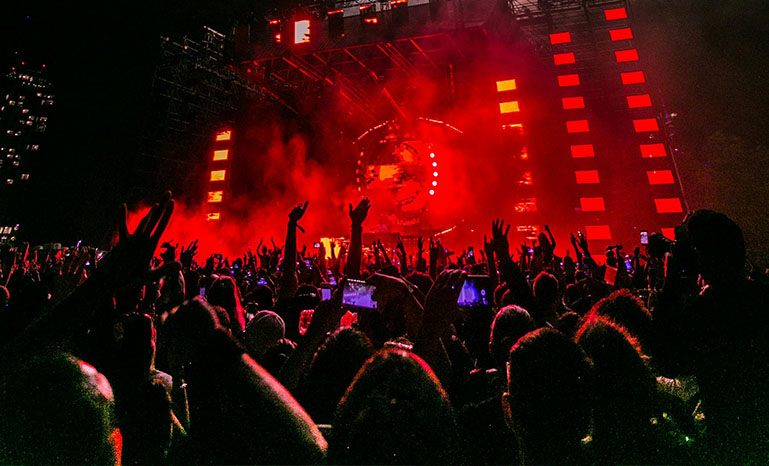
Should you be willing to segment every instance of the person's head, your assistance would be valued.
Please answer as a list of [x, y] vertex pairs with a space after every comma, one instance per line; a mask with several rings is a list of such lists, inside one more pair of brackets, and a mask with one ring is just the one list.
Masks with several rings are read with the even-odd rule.
[[131, 370], [146, 372], [152, 368], [154, 362], [156, 347], [156, 337], [155, 328], [152, 319], [149, 315], [133, 313], [123, 318], [123, 337], [121, 346], [124, 363], [129, 365]]
[[546, 462], [559, 455], [574, 454], [589, 429], [590, 417], [590, 363], [578, 345], [556, 330], [541, 328], [522, 336], [510, 351], [508, 365], [508, 391], [503, 397], [506, 415], [515, 433], [522, 441], [528, 456], [539, 457], [539, 462]]
[[746, 255], [744, 239], [742, 231], [736, 223], [723, 214], [708, 210], [698, 210], [687, 217], [686, 226], [689, 241], [694, 250], [694, 256], [703, 278], [710, 281], [729, 280], [735, 278], [741, 278], [744, 274], [744, 268]]
[[650, 348], [653, 330], [652, 327], [652, 315], [639, 298], [635, 296], [628, 290], [623, 289], [614, 292], [594, 305], [587, 316], [590, 317], [594, 316], [604, 317], [616, 323], [627, 330], [631, 335], [639, 340], [643, 348], [648, 351]]
[[162, 334], [168, 364], [173, 368], [178, 368], [195, 356], [199, 347], [211, 337], [220, 326], [216, 313], [206, 301], [198, 297], [187, 301], [171, 312], [164, 325]]
[[277, 314], [271, 311], [259, 311], [247, 325], [245, 335], [245, 345], [249, 353], [256, 361], [260, 361], [266, 351], [285, 337], [286, 326], [282, 318]]
[[405, 277], [409, 282], [417, 287], [422, 293], [426, 295], [429, 291], [432, 286], [433, 282], [432, 278], [427, 274], [420, 272], [414, 272]]
[[173, 426], [173, 417], [171, 409], [171, 401], [164, 385], [158, 380], [144, 382], [129, 394], [117, 397], [116, 410], [123, 439], [123, 464], [157, 464], [164, 462], [166, 452], [170, 446]]
[[337, 408], [334, 424], [334, 433], [329, 445], [329, 464], [446, 464], [460, 461], [457, 457], [458, 436], [452, 408], [447, 396], [435, 375], [421, 358], [411, 353], [397, 349], [382, 349], [368, 360], [355, 377]]
[[211, 284], [206, 293], [206, 300], [213, 306], [218, 306], [224, 308], [229, 316], [230, 328], [234, 334], [238, 335], [242, 334], [245, 329], [245, 314], [240, 301], [239, 291], [233, 278], [225, 275], [221, 275]]
[[110, 385], [106, 378], [90, 365], [66, 354], [58, 353], [38, 356], [11, 367], [6, 366], [0, 377], [0, 410], [4, 419], [0, 423], [0, 464], [119, 464], [121, 449], [122, 437], [113, 420], [113, 397]]
[[535, 330], [536, 324], [528, 312], [524, 309], [515, 305], [508, 305], [501, 309], [496, 315], [492, 324], [491, 329], [489, 345], [489, 351], [494, 361], [497, 368], [504, 368], [506, 364], [510, 350], [517, 341], [524, 335], [531, 331]]
[[537, 276], [534, 282], [533, 291], [536, 298], [539, 302], [549, 306], [557, 301], [559, 295], [558, 282], [555, 276], [546, 272], [540, 272]]
[[269, 286], [256, 284], [252, 286], [248, 296], [248, 302], [256, 305], [259, 310], [272, 310], [274, 306], [273, 295], [273, 291]]
[[308, 284], [303, 284], [298, 287], [293, 299], [294, 303], [294, 308], [298, 310], [314, 309], [321, 302], [319, 290], [315, 286]]

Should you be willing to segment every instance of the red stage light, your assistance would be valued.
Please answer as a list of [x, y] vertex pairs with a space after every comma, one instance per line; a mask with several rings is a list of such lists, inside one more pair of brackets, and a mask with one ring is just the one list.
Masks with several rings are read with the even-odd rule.
[[564, 53], [556, 54], [553, 55], [555, 65], [560, 65], [571, 64], [575, 63], [575, 56], [573, 52]]
[[604, 197], [585, 197], [580, 199], [580, 204], [582, 212], [595, 211], [605, 211]]
[[585, 225], [585, 234], [588, 240], [611, 240], [612, 238], [611, 231], [609, 225]]
[[621, 28], [623, 29], [610, 30], [610, 36], [612, 41], [626, 40], [633, 39], [633, 36], [631, 28]]
[[582, 144], [580, 145], [572, 145], [570, 146], [572, 158], [591, 158], [595, 156], [593, 144]]
[[661, 214], [664, 213], [679, 213], [683, 212], [681, 203], [679, 198], [658, 198], [654, 200], [657, 212]]
[[652, 171], [647, 171], [647, 175], [650, 185], [670, 184], [674, 184], [673, 176], [671, 170], [656, 170]]
[[210, 181], [212, 182], [225, 180], [226, 172], [226, 170], [212, 170], [210, 173]]
[[636, 108], [651, 107], [651, 102], [649, 94], [644, 94], [638, 95], [627, 96], [628, 108]]
[[222, 150], [215, 150], [213, 154], [213, 161], [218, 161], [227, 160], [228, 158], [228, 151], [229, 150], [226, 149]]
[[667, 238], [671, 240], [675, 240], [675, 228], [673, 227], [664, 227], [661, 229], [661, 233]]
[[636, 133], [645, 132], [650, 132], [659, 131], [659, 127], [656, 119], [652, 118], [648, 119], [641, 119], [633, 120], [634, 128]]
[[223, 191], [219, 190], [220, 191], [209, 191], [207, 194], [207, 202], [210, 203], [218, 203], [222, 202], [223, 198]]
[[515, 90], [517, 86], [516, 85], [516, 80], [514, 79], [509, 79], [511, 80], [496, 81], [497, 91], [500, 92], [512, 90]]
[[584, 100], [583, 97], [580, 96], [576, 97], [568, 97], [562, 98], [562, 105], [564, 110], [573, 109], [578, 109], [585, 108]]
[[627, 72], [621, 73], [621, 77], [623, 85], [637, 84], [646, 82], [644, 74], [642, 71], [636, 71], [634, 72]]
[[643, 158], [658, 158], [667, 156], [666, 150], [664, 144], [660, 143], [653, 144], [641, 144], [640, 147], [641, 153]]
[[519, 112], [520, 110], [518, 101], [512, 101], [508, 102], [503, 102], [499, 103], [500, 113], [502, 114]]
[[207, 214], [207, 221], [220, 220], [221, 216], [220, 212], [212, 212]]
[[560, 33], [556, 33], [550, 34], [550, 40], [553, 45], [571, 42], [571, 37], [569, 32], [564, 32]]
[[621, 8], [610, 9], [604, 10], [606, 20], [614, 20], [623, 19], [627, 18], [627, 13], [625, 7]]
[[294, 23], [294, 44], [309, 43], [310, 41], [310, 20], [301, 20]]
[[620, 63], [627, 62], [638, 61], [639, 59], [638, 53], [636, 49], [630, 49], [626, 50], [615, 51], [616, 62]]
[[586, 120], [572, 120], [566, 122], [567, 132], [570, 133], [584, 133], [590, 131], [588, 121]]
[[600, 183], [599, 175], [597, 170], [585, 170], [581, 171], [575, 171], [575, 175], [577, 184], [595, 184]]
[[224, 130], [226, 131], [221, 131], [216, 133], [215, 141], [225, 141], [230, 140], [232, 135], [232, 131], [230, 130]]
[[580, 85], [580, 80], [578, 74], [570, 74], [566, 75], [558, 75], [558, 83], [560, 87], [565, 87], [576, 86]]

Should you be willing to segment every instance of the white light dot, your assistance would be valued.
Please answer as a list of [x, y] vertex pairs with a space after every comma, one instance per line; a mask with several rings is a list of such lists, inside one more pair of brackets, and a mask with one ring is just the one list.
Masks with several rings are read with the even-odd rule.
[[432, 186], [437, 186], [438, 182], [437, 184], [437, 181], [433, 181], [432, 184]]
[[429, 154], [430, 158], [435, 158], [435, 153], [431, 153]]
[[430, 195], [434, 195], [435, 193], [435, 191], [434, 190], [430, 190], [429, 193]]
[[438, 172], [436, 170], [434, 173], [433, 171], [433, 176], [436, 177], [438, 176]]
[[437, 167], [437, 162], [433, 162], [432, 165], [433, 167]]

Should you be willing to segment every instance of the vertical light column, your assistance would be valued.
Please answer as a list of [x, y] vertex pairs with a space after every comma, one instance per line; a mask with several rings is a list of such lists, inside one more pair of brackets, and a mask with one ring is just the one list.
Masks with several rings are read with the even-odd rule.
[[216, 221], [221, 220], [222, 214], [222, 207], [230, 193], [225, 193], [229, 184], [229, 180], [231, 161], [231, 153], [233, 132], [229, 129], [216, 132], [211, 151], [209, 151], [209, 170], [207, 180], [207, 190], [205, 199], [206, 213], [206, 219], [209, 221]]

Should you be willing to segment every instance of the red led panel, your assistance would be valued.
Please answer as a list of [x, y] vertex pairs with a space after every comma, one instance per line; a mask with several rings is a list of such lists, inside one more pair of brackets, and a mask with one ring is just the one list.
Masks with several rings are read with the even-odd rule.
[[597, 170], [586, 170], [582, 171], [575, 171], [576, 180], [577, 184], [595, 184], [600, 183], [599, 175]]
[[650, 185], [673, 184], [674, 182], [673, 176], [671, 170], [656, 170], [652, 171], [647, 171], [647, 175]]
[[627, 72], [621, 73], [621, 78], [623, 85], [637, 84], [641, 83], [645, 83], [645, 77], [643, 71], [637, 71], [633, 72]]
[[658, 131], [659, 127], [656, 119], [652, 118], [648, 119], [643, 119], [633, 120], [634, 129], [636, 133]]
[[641, 154], [643, 158], [655, 158], [666, 157], [667, 155], [664, 144], [660, 143], [654, 144], [644, 144], [640, 145]]
[[514, 79], [509, 79], [511, 80], [496, 81], [497, 91], [500, 92], [512, 90], [515, 90], [517, 86], [516, 85], [516, 80]]
[[218, 203], [222, 202], [223, 198], [223, 191], [219, 190], [220, 191], [209, 191], [207, 194], [207, 202], [210, 203]]
[[590, 131], [588, 121], [586, 120], [573, 120], [566, 122], [567, 132], [570, 133], [582, 133]]
[[553, 45], [571, 42], [571, 37], [569, 32], [564, 32], [560, 33], [556, 33], [550, 34], [550, 40]]
[[610, 30], [610, 36], [612, 41], [616, 41], [633, 39], [633, 36], [631, 28], [621, 28], [623, 29]]
[[611, 240], [612, 238], [610, 229], [609, 225], [585, 225], [585, 234], [588, 240]]
[[[580, 199], [581, 210], [584, 212], [591, 211], [605, 211], [604, 197], [585, 197]], [[588, 235], [589, 239], [591, 237]]]
[[567, 110], [570, 109], [578, 109], [585, 108], [584, 99], [580, 96], [578, 97], [568, 97], [562, 98], [563, 109]]
[[592, 144], [583, 144], [579, 145], [572, 145], [570, 146], [572, 158], [590, 158], [595, 156], [594, 149]]
[[667, 238], [671, 240], [675, 240], [675, 228], [671, 227], [664, 227], [661, 229], [661, 233]]
[[519, 112], [520, 110], [518, 101], [512, 101], [508, 102], [503, 102], [499, 103], [500, 114]]
[[558, 83], [560, 87], [565, 87], [576, 86], [580, 85], [579, 74], [571, 74], [567, 75], [558, 75]]
[[209, 221], [216, 220], [220, 220], [221, 216], [220, 212], [209, 212], [211, 213], [207, 213], [207, 220]]
[[227, 160], [228, 158], [228, 152], [227, 148], [222, 150], [215, 150], [213, 153], [213, 161], [218, 161]]
[[212, 182], [217, 181], [221, 181], [225, 180], [226, 170], [214, 170], [210, 172], [210, 181]]
[[664, 213], [678, 213], [682, 212], [682, 206], [679, 198], [658, 198], [654, 200], [657, 212], [661, 214]]
[[639, 59], [638, 53], [636, 49], [630, 49], [626, 50], [615, 51], [616, 61], [620, 63], [627, 62], [638, 61]]
[[571, 52], [567, 53], [554, 54], [554, 65], [560, 65], [571, 64], [575, 63], [575, 57], [574, 53]]
[[614, 9], [610, 9], [604, 10], [606, 20], [614, 20], [623, 19], [627, 18], [627, 13], [625, 8], [616, 8]]
[[640, 95], [632, 95], [627, 97], [628, 108], [636, 108], [651, 107], [651, 100], [649, 94], [644, 94]]
[[226, 141], [231, 139], [232, 131], [230, 130], [227, 130], [216, 133], [216, 137], [215, 140], [218, 141]]

